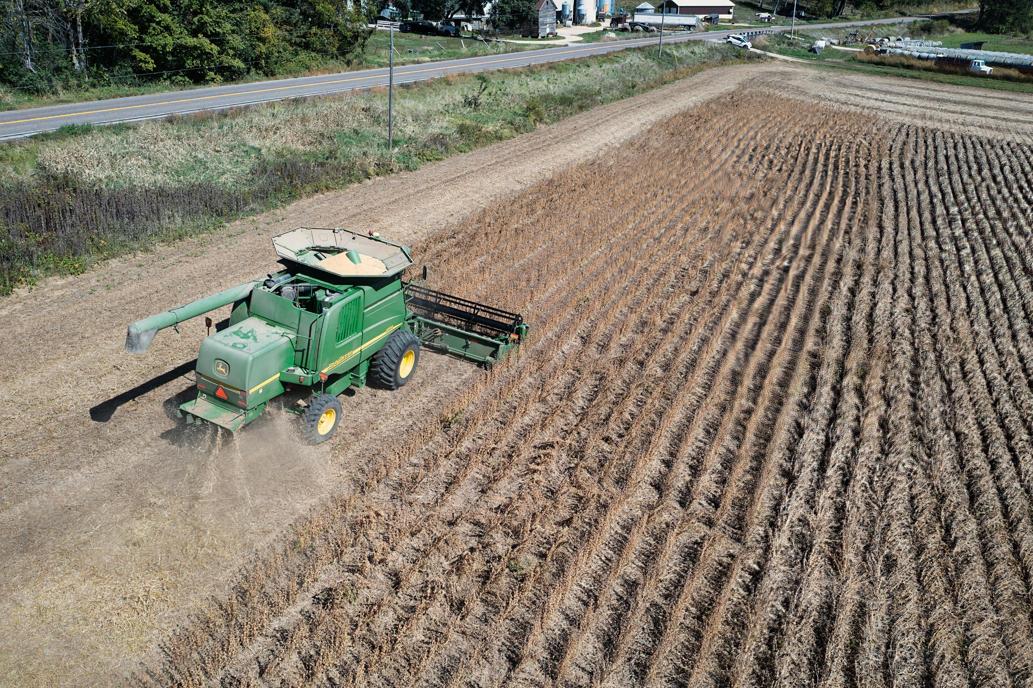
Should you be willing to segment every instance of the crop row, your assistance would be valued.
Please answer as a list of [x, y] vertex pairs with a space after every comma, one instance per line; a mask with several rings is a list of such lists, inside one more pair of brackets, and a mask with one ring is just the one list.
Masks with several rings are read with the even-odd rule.
[[1021, 144], [924, 129], [783, 99], [741, 96], [718, 100], [664, 123], [608, 159], [573, 168], [457, 225], [418, 251], [442, 286], [527, 314], [535, 335], [515, 359], [486, 377], [357, 477], [355, 493], [334, 500], [294, 528], [289, 542], [246, 570], [234, 594], [168, 640], [161, 663], [138, 674], [138, 683], [252, 685], [693, 685], [1009, 685], [1033, 680], [1033, 334], [1033, 256], [1029, 242], [1033, 152]]

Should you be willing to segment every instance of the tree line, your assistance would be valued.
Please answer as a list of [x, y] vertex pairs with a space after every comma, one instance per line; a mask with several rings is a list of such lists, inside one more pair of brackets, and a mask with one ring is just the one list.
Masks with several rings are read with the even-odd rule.
[[[979, 0], [978, 27], [986, 31], [1000, 33], [1027, 33], [1033, 30], [1033, 0]], [[797, 0], [798, 8], [813, 16], [836, 17], [843, 15], [849, 10], [861, 8], [876, 11], [898, 10], [903, 12], [914, 11], [921, 11], [930, 4], [929, 0], [847, 0]], [[773, 10], [792, 10], [793, 0], [770, 0]], [[760, 4], [763, 8], [769, 0], [760, 0]]]
[[[418, 17], [435, 20], [484, 14], [486, 0], [208, 0], [0, 0], [0, 85], [42, 95], [63, 87], [130, 85], [161, 81], [179, 84], [225, 82], [250, 75], [269, 76], [303, 71], [333, 62], [352, 62], [364, 49], [371, 32], [369, 24], [390, 3], [404, 17]], [[501, 23], [515, 23], [532, 9], [534, 0], [498, 0], [492, 18]]]
[[1005, 32], [1026, 33], [1033, 32], [1033, 0], [980, 0], [980, 16], [979, 23], [984, 30], [996, 32]]
[[[390, 2], [404, 17], [417, 16], [433, 20], [483, 14], [486, 0], [307, 0], [0, 0], [0, 85], [32, 93], [45, 94], [64, 86], [97, 86], [164, 81], [174, 83], [215, 83], [252, 75], [267, 76], [303, 71], [330, 62], [351, 61], [362, 51], [371, 32], [367, 24]], [[1033, 32], [1033, 0], [979, 0], [979, 24], [984, 30], [998, 32]], [[501, 27], [521, 26], [534, 16], [534, 0], [497, 0], [492, 10], [492, 22]], [[798, 3], [809, 15], [840, 16], [857, 3], [850, 0], [806, 0]], [[871, 9], [919, 9], [929, 0], [864, 0]], [[787, 0], [771, 0], [773, 6], [787, 6]]]
[[269, 0], [245, 1], [207, 0], [0, 0], [0, 84], [43, 94], [63, 84], [91, 85], [159, 80], [208, 83], [239, 78], [249, 74], [273, 75], [328, 59], [346, 60], [362, 49], [369, 33], [365, 11], [347, 0]]

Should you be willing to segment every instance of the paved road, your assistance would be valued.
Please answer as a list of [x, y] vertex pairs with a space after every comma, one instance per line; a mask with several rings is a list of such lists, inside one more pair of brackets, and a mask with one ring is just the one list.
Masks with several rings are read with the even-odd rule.
[[[0, 113], [0, 140], [22, 138], [73, 124], [105, 124], [157, 118], [208, 110], [216, 110], [285, 99], [332, 94], [387, 85], [387, 68], [213, 87], [10, 111]], [[658, 37], [583, 44], [512, 53], [451, 60], [397, 67], [395, 73], [395, 83], [410, 83], [454, 74], [479, 72], [553, 62], [609, 53], [630, 48], [656, 45]], [[736, 30], [664, 35], [665, 43], [707, 40], [723, 40], [728, 34], [744, 32]], [[922, 17], [915, 17], [828, 24], [799, 25], [801, 29], [809, 31], [866, 25], [915, 21]], [[766, 32], [786, 32], [789, 27], [778, 26], [762, 29]]]

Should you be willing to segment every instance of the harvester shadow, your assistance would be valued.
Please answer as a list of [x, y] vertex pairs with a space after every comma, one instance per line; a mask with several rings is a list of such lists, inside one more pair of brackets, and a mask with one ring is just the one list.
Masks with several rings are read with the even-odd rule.
[[[193, 371], [196, 364], [196, 359], [186, 362], [172, 369], [102, 402], [90, 408], [89, 413], [91, 419], [96, 422], [106, 423], [110, 421], [117, 409], [128, 402], [132, 401]], [[177, 395], [177, 398], [189, 391], [189, 389]]]

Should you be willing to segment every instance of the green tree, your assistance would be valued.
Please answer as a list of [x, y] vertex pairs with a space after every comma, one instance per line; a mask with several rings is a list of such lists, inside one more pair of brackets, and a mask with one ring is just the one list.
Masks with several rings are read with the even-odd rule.
[[480, 16], [484, 14], [486, 2], [483, 0], [454, 0], [457, 10], [452, 12], [451, 17], [455, 14], [460, 13], [468, 17], [473, 16]]
[[368, 18], [358, 2], [351, 3], [346, 0], [301, 0], [297, 5], [303, 28], [303, 45], [318, 54], [342, 58], [350, 57], [355, 51], [363, 48], [370, 32], [366, 24]]
[[536, 17], [535, 0], [498, 0], [492, 5], [491, 20], [496, 29], [505, 31], [520, 30], [534, 22]]
[[451, 18], [458, 14], [462, 14], [466, 16], [475, 16], [483, 14], [485, 4], [484, 0], [412, 0], [411, 5], [412, 10], [420, 13], [425, 19], [436, 20]]
[[417, 13], [425, 19], [430, 20], [439, 20], [444, 18], [449, 15], [449, 11], [452, 4], [452, 0], [412, 0], [411, 5], [411, 11]]
[[162, 80], [212, 82], [241, 77], [248, 73], [275, 74], [282, 70], [302, 68], [328, 58], [349, 60], [363, 49], [370, 33], [362, 3], [354, 0], [0, 0], [0, 83], [41, 93], [90, 79], [114, 81], [145, 81]]
[[1033, 0], [980, 0], [979, 25], [983, 30], [1000, 33], [1007, 32], [1017, 32], [1024, 33], [1033, 31]]

